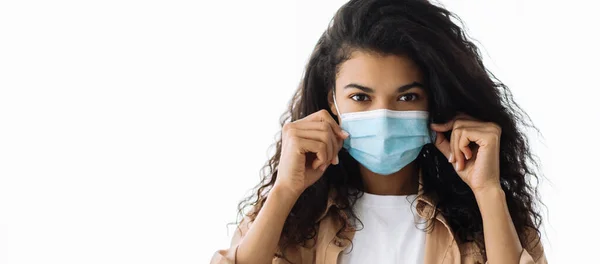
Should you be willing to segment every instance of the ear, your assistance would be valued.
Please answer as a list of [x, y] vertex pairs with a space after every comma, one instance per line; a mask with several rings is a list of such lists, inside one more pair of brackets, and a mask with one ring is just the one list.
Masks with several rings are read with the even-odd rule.
[[332, 87], [334, 88], [330, 89], [327, 95], [328, 104], [330, 109], [333, 114], [333, 115], [337, 117], [338, 113], [338, 112], [335, 106], [333, 99], [333, 89], [335, 89], [335, 87]]

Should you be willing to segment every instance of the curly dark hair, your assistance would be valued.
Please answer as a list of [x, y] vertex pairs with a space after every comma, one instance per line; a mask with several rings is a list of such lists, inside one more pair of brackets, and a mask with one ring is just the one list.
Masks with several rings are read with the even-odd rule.
[[[463, 23], [454, 13], [423, 0], [351, 0], [339, 9], [326, 30], [319, 39], [307, 65], [301, 82], [290, 104], [289, 110], [281, 116], [281, 125], [301, 119], [324, 108], [335, 117], [329, 108], [328, 95], [335, 85], [335, 80], [340, 64], [347, 60], [352, 52], [357, 50], [373, 52], [384, 55], [404, 55], [412, 59], [423, 72], [429, 100], [430, 123], [445, 123], [461, 112], [481, 120], [496, 123], [502, 127], [500, 151], [500, 176], [501, 186], [505, 193], [509, 211], [522, 243], [526, 244], [526, 231], [533, 229], [540, 235], [541, 216], [536, 207], [539, 200], [537, 189], [531, 180], [538, 182], [536, 157], [531, 153], [525, 129], [534, 127], [529, 117], [514, 101], [508, 88], [484, 67], [479, 50], [460, 27]], [[342, 220], [342, 210], [355, 217], [352, 207], [355, 200], [364, 190], [357, 162], [342, 148], [339, 166], [329, 166], [321, 178], [302, 193], [285, 221], [279, 246], [281, 253], [288, 246], [302, 244], [315, 236], [318, 226], [318, 216], [324, 212], [330, 188], [336, 188], [338, 208], [332, 207], [335, 216]], [[415, 162], [422, 171], [422, 189], [425, 195], [436, 197], [438, 213], [442, 214], [448, 221], [459, 242], [474, 241], [480, 248], [485, 249], [482, 218], [472, 191], [461, 179], [441, 152], [432, 144], [426, 144]], [[252, 222], [264, 203], [266, 197], [276, 181], [282, 142], [280, 136], [274, 145], [276, 152], [261, 171], [262, 180], [253, 190], [253, 194], [238, 204], [239, 219], [247, 207], [255, 208], [248, 215]]]

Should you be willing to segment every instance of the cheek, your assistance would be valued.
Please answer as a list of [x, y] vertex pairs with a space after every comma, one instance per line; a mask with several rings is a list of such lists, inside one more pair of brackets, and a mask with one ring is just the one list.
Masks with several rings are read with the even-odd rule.
[[404, 111], [413, 111], [417, 110], [422, 111], [428, 111], [428, 105], [427, 101], [417, 101], [407, 104], [406, 103], [401, 105], [400, 105], [399, 109], [395, 109], [397, 110]]
[[421, 95], [419, 95], [419, 99], [413, 101], [401, 103], [400, 102], [399, 107], [401, 108], [396, 110], [413, 111], [417, 110], [420, 111], [428, 111], [429, 109], [429, 105], [427, 96]]
[[429, 109], [428, 104], [428, 99], [429, 98], [425, 97], [423, 98], [417, 102], [417, 106], [418, 108], [417, 110], [427, 111]]
[[340, 106], [340, 107], [344, 113], [357, 112], [365, 111], [368, 110], [368, 104], [366, 103], [358, 103], [350, 99], [346, 99], [344, 103], [344, 106]]
[[424, 93], [420, 93], [420, 99], [415, 102], [418, 109], [415, 110], [429, 111], [429, 97], [427, 93], [423, 92]]

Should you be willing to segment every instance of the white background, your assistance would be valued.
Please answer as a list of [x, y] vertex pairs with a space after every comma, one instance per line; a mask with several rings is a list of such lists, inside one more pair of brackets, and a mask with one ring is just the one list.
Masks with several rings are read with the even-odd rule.
[[[259, 173], [279, 127], [278, 121], [300, 80], [305, 63], [314, 45], [335, 11], [346, 1], [122, 1], [0, 1], [0, 263], [207, 263], [215, 250], [230, 246], [226, 224], [235, 220], [237, 204], [258, 181]], [[579, 263], [597, 257], [597, 240], [600, 234], [597, 221], [598, 161], [599, 139], [597, 135], [600, 109], [598, 99], [598, 19], [593, 1], [511, 1], [447, 0], [444, 5], [464, 20], [471, 36], [480, 42], [487, 66], [513, 90], [517, 102], [529, 113], [545, 138], [532, 137], [534, 150], [540, 157], [546, 179], [540, 188], [549, 213], [545, 215], [545, 251], [551, 263]]]

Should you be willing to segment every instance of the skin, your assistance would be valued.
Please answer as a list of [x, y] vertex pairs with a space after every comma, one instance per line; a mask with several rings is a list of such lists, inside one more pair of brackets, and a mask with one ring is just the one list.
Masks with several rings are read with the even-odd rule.
[[[282, 149], [277, 179], [265, 203], [243, 238], [238, 233], [234, 239], [239, 246], [237, 252], [237, 263], [271, 263], [285, 220], [302, 192], [320, 178], [328, 166], [339, 164], [337, 154], [348, 134], [344, 132], [327, 111], [323, 110], [287, 124], [282, 129]], [[460, 115], [445, 124], [432, 124], [431, 129], [437, 132], [436, 147], [453, 163], [458, 174], [473, 190], [482, 215], [488, 263], [518, 263], [522, 248], [509, 213], [504, 194], [499, 184], [499, 144], [501, 129], [497, 124], [482, 122], [466, 115]], [[336, 109], [333, 103], [333, 94], [329, 95], [330, 106], [333, 113], [342, 113], [386, 108], [392, 110], [428, 110], [427, 95], [423, 87], [413, 86], [399, 91], [398, 87], [424, 82], [421, 72], [409, 58], [395, 55], [383, 56], [367, 52], [357, 51], [341, 65], [336, 81], [336, 100], [340, 109]], [[368, 193], [387, 195], [415, 194], [418, 189], [418, 175], [413, 162], [398, 172], [387, 176], [378, 175], [361, 166], [361, 173]], [[445, 138], [442, 133], [452, 130], [451, 139]], [[352, 87], [346, 88], [349, 84], [359, 84], [362, 88]], [[476, 146], [470, 147], [472, 141]]]
[[[460, 177], [474, 192], [483, 220], [488, 263], [518, 263], [522, 248], [507, 206], [504, 193], [500, 186], [500, 174], [499, 159], [501, 127], [494, 123], [480, 121], [465, 114], [462, 114], [445, 124], [432, 124], [430, 128], [437, 133], [435, 145], [451, 162]], [[401, 56], [384, 56], [367, 52], [355, 51], [351, 58], [342, 64], [336, 80], [336, 102], [341, 109], [337, 109], [330, 98], [332, 113], [342, 113], [383, 109], [403, 111], [408, 110], [428, 110], [427, 95], [423, 87], [417, 86], [399, 91], [398, 87], [416, 83], [423, 83], [423, 76], [417, 66], [411, 59]], [[361, 165], [361, 172], [366, 192], [381, 195], [401, 195], [417, 193], [418, 187], [418, 175], [413, 162], [398, 172], [387, 176], [379, 175], [370, 171]], [[450, 139], [445, 138], [442, 132], [452, 131]], [[371, 89], [353, 87], [349, 84], [359, 84]]]
[[[428, 111], [428, 98], [423, 86], [409, 87], [405, 86], [416, 82], [422, 84], [424, 83], [423, 77], [418, 67], [408, 58], [397, 56], [383, 56], [376, 54], [357, 51], [352, 54], [351, 58], [341, 65], [336, 81], [336, 96], [337, 106], [341, 109], [336, 109], [333, 99], [333, 92], [328, 97], [333, 114], [366, 111], [380, 109], [387, 109], [399, 111], [419, 110]], [[401, 170], [390, 175], [380, 175], [370, 171], [360, 164], [362, 179], [365, 185], [365, 192], [380, 195], [404, 195], [417, 193], [418, 187], [418, 173], [414, 161]], [[353, 84], [357, 84], [363, 87], [354, 87]], [[403, 86], [408, 88], [398, 89]]]

